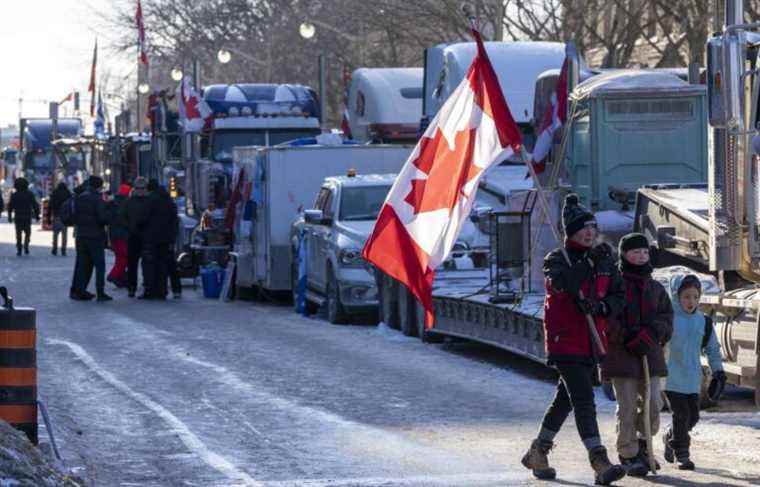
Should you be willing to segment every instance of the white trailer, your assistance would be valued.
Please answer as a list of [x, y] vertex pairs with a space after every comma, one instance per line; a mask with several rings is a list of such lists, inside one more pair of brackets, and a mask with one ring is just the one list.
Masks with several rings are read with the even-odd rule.
[[232, 188], [239, 188], [241, 198], [236, 206], [235, 247], [238, 257], [236, 285], [243, 287], [256, 287], [271, 291], [289, 291], [291, 287], [290, 275], [292, 254], [289, 236], [292, 222], [303, 209], [311, 208], [325, 177], [343, 175], [353, 169], [358, 174], [374, 174], [397, 173], [402, 167], [412, 150], [412, 146], [384, 145], [313, 145], [308, 146], [252, 147], [235, 147], [233, 153], [234, 171]]
[[385, 143], [416, 142], [420, 118], [422, 114], [423, 68], [360, 68], [353, 72], [349, 89], [346, 111], [346, 117], [352, 138], [360, 142], [381, 142]]

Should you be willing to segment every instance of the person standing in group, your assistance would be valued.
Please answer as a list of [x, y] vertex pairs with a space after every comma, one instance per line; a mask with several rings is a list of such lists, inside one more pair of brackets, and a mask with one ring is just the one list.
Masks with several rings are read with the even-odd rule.
[[138, 279], [138, 267], [142, 255], [143, 247], [143, 232], [141, 227], [147, 211], [147, 195], [146, 193], [147, 181], [144, 177], [136, 177], [129, 197], [125, 203], [120, 209], [120, 216], [123, 222], [126, 222], [128, 231], [127, 244], [127, 279], [128, 293], [129, 297], [135, 297]]
[[581, 205], [577, 195], [571, 194], [566, 197], [562, 212], [562, 222], [566, 236], [564, 247], [550, 252], [544, 259], [546, 290], [544, 312], [545, 344], [548, 362], [559, 374], [556, 394], [543, 419], [538, 435], [522, 459], [522, 463], [539, 479], [554, 479], [557, 471], [549, 466], [548, 455], [556, 436], [570, 413], [574, 411], [576, 427], [589, 456], [596, 483], [607, 485], [625, 476], [625, 470], [619, 465], [613, 465], [609, 460], [607, 452], [601, 441], [595, 407], [594, 385], [600, 351], [594, 343], [588, 319], [591, 315], [602, 345], [606, 346], [606, 319], [616, 314], [623, 308], [624, 298], [621, 279], [617, 271], [609, 245], [594, 246], [596, 238], [596, 222], [594, 216]]
[[[673, 329], [673, 310], [668, 293], [662, 285], [651, 277], [653, 269], [650, 260], [648, 239], [641, 233], [632, 233], [622, 237], [619, 243], [619, 269], [623, 277], [625, 294], [625, 306], [619, 314], [611, 317], [608, 331], [609, 347], [602, 368], [603, 377], [611, 381], [617, 401], [616, 417], [617, 449], [620, 461], [629, 476], [644, 477], [650, 470], [650, 453], [647, 449], [645, 420], [650, 423], [651, 434], [655, 435], [659, 429], [662, 404], [660, 378], [668, 375], [663, 349], [671, 337]], [[650, 379], [649, 396], [649, 419], [644, 416], [644, 406], [646, 387], [643, 366], [643, 357], [647, 358]]]
[[716, 401], [725, 386], [727, 378], [724, 372], [720, 347], [713, 325], [712, 319], [698, 310], [702, 289], [698, 276], [690, 275], [675, 275], [670, 282], [670, 289], [675, 312], [673, 336], [669, 348], [669, 356], [667, 364], [669, 372], [665, 387], [665, 391], [672, 413], [672, 423], [663, 437], [665, 448], [664, 458], [670, 463], [677, 462], [680, 470], [694, 470], [695, 466], [690, 457], [690, 433], [699, 421], [700, 392], [703, 376], [703, 371], [700, 358], [703, 353], [707, 356], [712, 375], [712, 380], [707, 394]]
[[176, 206], [167, 191], [152, 178], [148, 183], [149, 192], [147, 210], [143, 222], [143, 273], [145, 281], [145, 290], [142, 299], [165, 299], [167, 294], [167, 280], [169, 276], [169, 261], [172, 257], [173, 252], [171, 251], [177, 236], [178, 218]]
[[50, 199], [50, 203], [48, 216], [49, 220], [48, 223], [51, 224], [53, 236], [52, 245], [52, 255], [57, 255], [58, 251], [58, 246], [59, 234], [61, 237], [61, 255], [66, 257], [67, 245], [67, 239], [68, 229], [61, 220], [60, 215], [61, 210], [64, 204], [72, 195], [65, 182], [60, 181], [52, 193]]
[[17, 256], [22, 256], [22, 251], [28, 255], [31, 235], [31, 220], [39, 221], [40, 215], [40, 208], [35, 196], [29, 189], [29, 183], [27, 179], [23, 177], [18, 177], [14, 183], [14, 191], [11, 196], [8, 207], [8, 223], [15, 222], [16, 238]]
[[105, 293], [105, 248], [107, 235], [105, 228], [109, 223], [109, 216], [107, 207], [100, 192], [103, 186], [103, 180], [96, 176], [91, 176], [88, 180], [85, 190], [76, 200], [76, 212], [74, 217], [76, 237], [76, 247], [78, 260], [77, 281], [73, 295], [74, 300], [87, 300], [86, 292], [94, 268], [96, 275], [96, 295], [98, 301], [111, 301], [111, 297]]
[[[82, 292], [77, 291], [77, 287], [79, 282], [78, 273], [80, 269], [80, 255], [77, 248], [75, 246], [75, 260], [70, 291], [70, 299], [77, 300], [91, 300], [96, 296], [86, 290]], [[76, 211], [76, 200], [84, 193], [86, 185], [83, 183], [74, 187], [72, 198], [74, 198], [74, 211]], [[74, 226], [73, 235], [76, 243], [77, 235], [77, 231], [76, 226]], [[75, 214], [70, 217], [75, 218]]]
[[127, 287], [128, 283], [127, 275], [128, 261], [128, 247], [129, 227], [122, 208], [126, 205], [131, 189], [128, 184], [121, 184], [118, 192], [108, 204], [110, 222], [109, 227], [109, 237], [112, 249], [115, 256], [115, 260], [112, 268], [107, 276], [107, 280], [120, 288]]

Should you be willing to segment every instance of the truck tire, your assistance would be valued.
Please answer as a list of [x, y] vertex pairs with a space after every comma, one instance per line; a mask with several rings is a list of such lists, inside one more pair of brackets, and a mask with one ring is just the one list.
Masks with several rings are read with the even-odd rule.
[[415, 308], [416, 318], [415, 322], [417, 327], [417, 335], [423, 343], [439, 343], [443, 341], [443, 336], [430, 331], [426, 331], [424, 327], [425, 313], [423, 306], [415, 300]]
[[335, 278], [332, 269], [328, 269], [328, 280], [326, 293], [327, 295], [326, 303], [325, 303], [328, 321], [333, 324], [344, 324], [346, 320], [346, 315], [340, 299], [339, 287]]
[[399, 323], [398, 300], [398, 296], [397, 289], [399, 285], [397, 281], [387, 276], [383, 276], [380, 292], [383, 293], [381, 301], [382, 305], [380, 311], [380, 320], [385, 323], [386, 326], [396, 330], [400, 329]]
[[417, 302], [415, 297], [410, 293], [406, 287], [402, 285], [398, 285], [398, 302], [399, 324], [401, 332], [406, 336], [417, 336], [418, 332], [417, 325]]

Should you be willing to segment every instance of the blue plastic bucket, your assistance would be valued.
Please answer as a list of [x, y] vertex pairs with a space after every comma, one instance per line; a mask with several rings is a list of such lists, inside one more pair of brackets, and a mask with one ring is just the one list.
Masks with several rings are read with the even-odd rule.
[[225, 270], [222, 268], [217, 266], [203, 267], [200, 272], [204, 298], [218, 299], [221, 293], [225, 276]]

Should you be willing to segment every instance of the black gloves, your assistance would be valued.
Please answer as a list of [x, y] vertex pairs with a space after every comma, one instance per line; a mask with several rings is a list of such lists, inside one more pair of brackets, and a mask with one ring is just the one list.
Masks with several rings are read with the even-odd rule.
[[726, 384], [727, 380], [727, 376], [723, 370], [718, 370], [712, 373], [712, 378], [709, 384], [707, 393], [710, 399], [717, 402], [722, 394]]
[[584, 298], [584, 299], [577, 298], [576, 303], [580, 311], [584, 314], [594, 316], [608, 316], [609, 312], [608, 306], [602, 301], [597, 301], [589, 299]]
[[656, 346], [656, 341], [647, 327], [637, 327], [636, 329], [632, 329], [626, 336], [624, 343], [627, 350], [631, 353], [637, 356], [642, 357], [648, 354], [648, 352]]
[[569, 267], [564, 267], [561, 272], [561, 276], [563, 283], [564, 290], [574, 296], [578, 296], [580, 288], [583, 282], [591, 276], [592, 270], [586, 259], [582, 259]]

